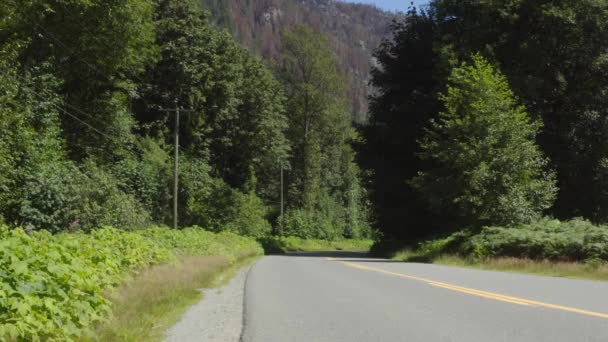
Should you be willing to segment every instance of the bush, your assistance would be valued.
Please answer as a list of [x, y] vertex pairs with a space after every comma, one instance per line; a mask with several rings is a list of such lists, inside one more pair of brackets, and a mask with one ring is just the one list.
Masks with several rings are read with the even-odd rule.
[[128, 270], [146, 265], [167, 261], [170, 256], [169, 251], [161, 249], [137, 234], [120, 232], [114, 229], [108, 228], [97, 230], [92, 235], [76, 234], [61, 234], [54, 236], [45, 231], [26, 234], [21, 228], [9, 232], [4, 226], [0, 246], [0, 263], [2, 271], [0, 275], [0, 336], [30, 340], [58, 340], [71, 339], [83, 334], [93, 323], [101, 320], [110, 314], [110, 303], [102, 295], [104, 289], [117, 285]]
[[82, 165], [80, 174], [77, 180], [76, 189], [79, 200], [73, 210], [78, 213], [75, 223], [77, 227], [88, 231], [97, 227], [107, 225], [129, 230], [138, 229], [148, 226], [151, 222], [150, 214], [146, 210], [142, 204], [131, 194], [126, 193], [119, 188], [118, 180], [111, 174], [107, 172], [89, 160]]
[[227, 230], [246, 236], [261, 237], [270, 234], [272, 230], [272, 227], [266, 218], [267, 212], [267, 208], [259, 197], [258, 198], [254, 192], [248, 193], [234, 192], [232, 197], [235, 204], [231, 207], [232, 214], [226, 225]]
[[432, 259], [443, 254], [459, 254], [466, 257], [478, 258], [497, 257], [508, 257], [551, 260], [560, 261], [608, 260], [608, 226], [597, 226], [585, 220], [579, 219], [562, 222], [558, 220], [545, 219], [529, 224], [524, 224], [511, 227], [485, 227], [477, 234], [467, 231], [455, 233], [445, 238], [420, 243], [414, 254]]
[[281, 218], [283, 227], [280, 235], [287, 236], [292, 236], [307, 239], [312, 239], [335, 240], [341, 238], [342, 236], [341, 232], [335, 226], [336, 222], [330, 217], [319, 211], [303, 209], [292, 209], [287, 210], [283, 218]]
[[322, 193], [318, 199], [318, 204], [313, 208], [304, 208], [290, 209], [286, 211], [282, 219], [283, 230], [279, 233], [284, 236], [293, 236], [308, 239], [333, 240], [343, 239], [347, 232], [346, 226], [347, 222], [345, 209], [335, 200], [328, 194]]
[[117, 179], [111, 174], [103, 170], [91, 161], [87, 161], [79, 169], [71, 162], [61, 160], [37, 165], [23, 176], [23, 185], [9, 190], [18, 209], [9, 222], [39, 229], [46, 229], [54, 232], [82, 229], [88, 231], [106, 225], [127, 229], [141, 228], [147, 226], [151, 221], [149, 213], [144, 207], [133, 195], [126, 193], [120, 189]]
[[155, 222], [170, 222], [171, 216], [170, 206], [172, 195], [170, 192], [173, 185], [173, 171], [171, 159], [161, 142], [149, 137], [144, 137], [137, 140], [136, 148], [138, 157], [128, 156], [111, 167], [111, 172], [114, 176], [120, 189], [128, 194], [132, 194], [152, 216]]
[[608, 227], [594, 225], [588, 221], [578, 219], [565, 222], [545, 219], [532, 224], [516, 226], [512, 228], [496, 227], [486, 227], [478, 234], [472, 237], [467, 243], [463, 244], [463, 252], [469, 255], [477, 257], [505, 256], [557, 260], [575, 261], [591, 259], [599, 259], [608, 260]]
[[180, 230], [175, 230], [164, 228], [152, 228], [139, 231], [138, 233], [150, 239], [160, 246], [172, 251], [177, 255], [196, 255], [200, 256], [209, 255], [220, 255], [228, 257], [234, 260], [244, 257], [263, 254], [262, 248], [255, 240], [248, 238], [229, 232], [215, 233], [203, 230], [197, 226]]
[[315, 239], [304, 239], [292, 236], [267, 236], [259, 240], [267, 254], [279, 254], [288, 252], [307, 251], [369, 251], [374, 241], [371, 240], [347, 239], [331, 241]]
[[225, 255], [233, 260], [262, 253], [261, 246], [254, 240], [227, 233], [216, 234], [193, 228], [177, 231], [166, 228], [157, 228], [134, 232], [126, 232], [111, 228], [96, 229], [90, 234], [63, 234], [52, 235], [45, 231], [27, 233], [21, 229], [10, 230], [5, 226], [0, 228], [0, 317], [0, 340], [34, 340], [57, 341], [73, 340], [87, 334], [93, 325], [109, 318], [111, 311], [110, 303], [104, 295], [128, 275], [147, 266], [172, 261], [177, 255]]
[[56, 232], [66, 229], [77, 218], [75, 209], [79, 203], [78, 188], [77, 184], [81, 175], [78, 169], [71, 162], [54, 162], [56, 163], [41, 164], [30, 174], [25, 177], [26, 181], [22, 189], [23, 197], [20, 202], [19, 216], [22, 220], [22, 224], [39, 228], [44, 228]]
[[190, 161], [185, 160], [182, 175], [183, 183], [183, 189], [186, 199], [185, 221], [190, 225], [199, 225], [216, 232], [227, 230], [243, 235], [261, 237], [271, 232], [272, 228], [266, 217], [267, 209], [263, 202], [254, 192], [244, 193], [233, 189], [222, 180], [211, 176], [209, 165], [200, 160]]

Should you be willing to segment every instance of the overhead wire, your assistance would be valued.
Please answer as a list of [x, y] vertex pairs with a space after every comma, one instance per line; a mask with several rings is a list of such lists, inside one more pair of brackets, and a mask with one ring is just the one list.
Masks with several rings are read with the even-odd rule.
[[[48, 92], [28, 85], [27, 84], [22, 76], [16, 74], [10, 75], [7, 73], [3, 73], [8, 77], [17, 77], [16, 81], [19, 84], [20, 88], [46, 102], [55, 109], [80, 123], [101, 136], [116, 144], [123, 145], [128, 152], [132, 154], [132, 156], [137, 157], [136, 151], [129, 145], [117, 140], [121, 135], [112, 136], [107, 133], [100, 130], [93, 125], [77, 115], [54, 103]], [[72, 105], [72, 107], [78, 109], [79, 113], [91, 116], [91, 115]], [[47, 96], [42, 95], [41, 93], [47, 94]]]

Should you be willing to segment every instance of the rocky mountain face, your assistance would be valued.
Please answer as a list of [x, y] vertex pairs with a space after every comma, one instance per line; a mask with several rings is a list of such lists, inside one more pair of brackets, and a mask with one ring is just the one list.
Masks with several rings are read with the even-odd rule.
[[357, 122], [365, 121], [368, 108], [367, 97], [369, 92], [368, 85], [370, 74], [370, 68], [373, 63], [372, 53], [382, 40], [389, 35], [391, 22], [397, 18], [398, 14], [383, 11], [370, 5], [348, 3], [334, 0], [201, 0], [204, 7], [211, 11], [213, 20], [220, 25], [230, 29], [245, 46], [257, 52], [269, 60], [273, 60], [280, 56], [283, 32], [294, 25], [306, 24], [328, 35], [343, 68], [348, 75], [350, 84], [349, 90], [352, 106], [353, 120]]

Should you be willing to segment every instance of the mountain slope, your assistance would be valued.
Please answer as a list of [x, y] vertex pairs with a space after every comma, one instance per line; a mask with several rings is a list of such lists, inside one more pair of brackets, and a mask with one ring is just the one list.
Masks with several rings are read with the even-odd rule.
[[344, 70], [349, 75], [350, 89], [349, 93], [352, 105], [353, 120], [359, 122], [366, 121], [367, 107], [368, 84], [373, 51], [390, 32], [390, 24], [397, 14], [385, 12], [371, 5], [346, 3], [333, 0], [201, 0], [204, 8], [211, 11], [213, 20], [219, 25], [229, 28], [244, 45], [272, 61], [280, 55], [282, 33], [294, 25], [306, 24], [328, 35]]

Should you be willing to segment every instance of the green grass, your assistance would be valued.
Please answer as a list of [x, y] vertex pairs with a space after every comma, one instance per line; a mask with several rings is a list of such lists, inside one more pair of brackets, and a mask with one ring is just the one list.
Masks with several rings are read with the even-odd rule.
[[369, 251], [373, 244], [373, 240], [362, 240], [348, 239], [332, 241], [313, 239], [304, 239], [296, 237], [266, 237], [258, 240], [263, 246], [267, 254], [294, 252], [334, 251]]
[[548, 276], [571, 278], [597, 280], [608, 281], [608, 263], [600, 260], [584, 262], [565, 262], [546, 260], [535, 260], [522, 258], [506, 257], [498, 257], [478, 259], [446, 254], [435, 256], [430, 256], [423, 253], [406, 250], [401, 250], [394, 255], [391, 259], [409, 262], [420, 262], [487, 270], [532, 274]]
[[250, 257], [231, 264], [227, 257], [208, 256], [182, 257], [178, 263], [156, 266], [143, 272], [117, 289], [111, 296], [114, 309], [114, 315], [111, 321], [97, 327], [95, 334], [97, 341], [161, 341], [166, 330], [178, 322], [183, 314], [187, 309], [201, 300], [204, 294], [199, 289], [219, 286], [229, 281], [239, 269], [256, 258]]

